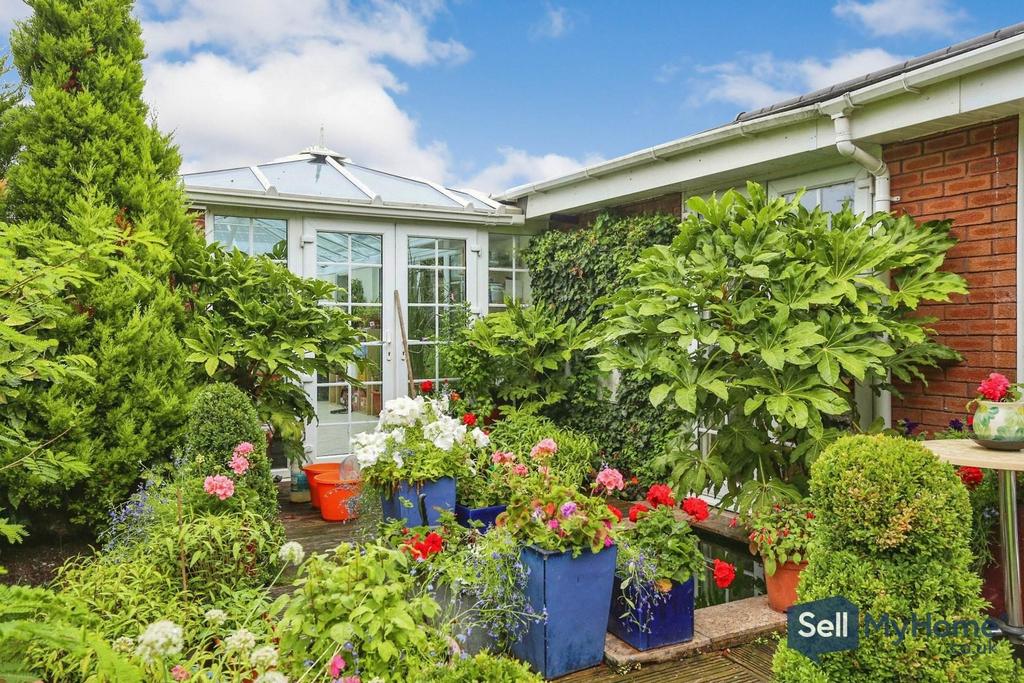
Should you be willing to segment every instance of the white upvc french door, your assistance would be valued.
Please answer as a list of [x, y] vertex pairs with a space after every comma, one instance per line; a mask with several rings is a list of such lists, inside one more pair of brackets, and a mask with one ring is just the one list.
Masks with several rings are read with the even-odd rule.
[[467, 303], [474, 314], [483, 313], [480, 278], [483, 248], [481, 232], [474, 228], [458, 228], [401, 224], [396, 229], [396, 263], [397, 283], [408, 348], [408, 359], [402, 342], [401, 333], [396, 326], [395, 344], [394, 385], [399, 396], [409, 393], [409, 383], [425, 380], [439, 381], [450, 377], [438, 353], [439, 341], [447, 315], [454, 309]]

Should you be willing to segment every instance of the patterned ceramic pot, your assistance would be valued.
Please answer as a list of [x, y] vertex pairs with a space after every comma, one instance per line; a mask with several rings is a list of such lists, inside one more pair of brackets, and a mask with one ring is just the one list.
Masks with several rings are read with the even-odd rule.
[[997, 402], [978, 400], [976, 406], [973, 421], [974, 440], [987, 448], [1002, 450], [1024, 450], [1024, 401], [1014, 402]]

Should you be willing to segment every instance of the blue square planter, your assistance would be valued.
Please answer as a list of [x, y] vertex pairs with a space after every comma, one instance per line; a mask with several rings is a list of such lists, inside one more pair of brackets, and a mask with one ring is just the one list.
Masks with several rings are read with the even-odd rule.
[[393, 490], [390, 496], [382, 495], [381, 500], [383, 517], [387, 520], [392, 519], [403, 520], [406, 526], [437, 526], [441, 511], [455, 509], [455, 480], [449, 476], [441, 479], [414, 483], [402, 481]]
[[514, 656], [528, 663], [545, 678], [551, 679], [600, 664], [603, 660], [605, 636], [617, 551], [617, 547], [613, 546], [595, 554], [586, 549], [575, 559], [570, 552], [548, 552], [529, 546], [521, 549], [521, 560], [529, 571], [525, 592], [528, 604], [538, 613], [547, 610], [547, 621], [531, 622], [521, 639], [512, 646]]
[[479, 522], [482, 524], [481, 531], [485, 531], [494, 526], [497, 516], [506, 510], [507, 505], [500, 505], [476, 508], [470, 508], [456, 503], [455, 510], [456, 519], [462, 526], [469, 527], [475, 526], [470, 522]]
[[617, 575], [614, 579], [611, 610], [608, 620], [608, 631], [634, 648], [641, 651], [692, 640], [694, 632], [695, 585], [693, 576], [684, 583], [674, 585], [667, 595], [667, 599], [651, 608], [651, 620], [647, 632], [642, 632], [636, 624], [621, 617], [628, 607], [620, 585], [620, 580]]

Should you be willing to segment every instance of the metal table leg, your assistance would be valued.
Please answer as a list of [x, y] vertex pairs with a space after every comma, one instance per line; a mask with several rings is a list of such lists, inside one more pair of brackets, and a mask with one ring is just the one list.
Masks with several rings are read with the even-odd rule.
[[1004, 578], [1004, 600], [1007, 616], [1005, 625], [1000, 624], [1004, 633], [1018, 641], [1024, 633], [1024, 605], [1021, 594], [1021, 575], [1017, 509], [1016, 472], [999, 470], [998, 475], [999, 503], [1002, 555], [1002, 562]]

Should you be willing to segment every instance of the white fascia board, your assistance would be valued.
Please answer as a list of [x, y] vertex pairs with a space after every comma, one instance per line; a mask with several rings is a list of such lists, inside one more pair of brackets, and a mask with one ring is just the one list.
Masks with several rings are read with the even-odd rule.
[[482, 226], [495, 225], [521, 225], [525, 221], [522, 214], [498, 214], [470, 212], [456, 208], [448, 210], [396, 204], [378, 205], [356, 202], [342, 202], [312, 198], [302, 198], [278, 195], [271, 196], [233, 192], [223, 192], [211, 189], [195, 189], [187, 192], [190, 202], [196, 205], [207, 204], [225, 207], [242, 207], [254, 209], [350, 216], [406, 220], [413, 221], [450, 222]]

